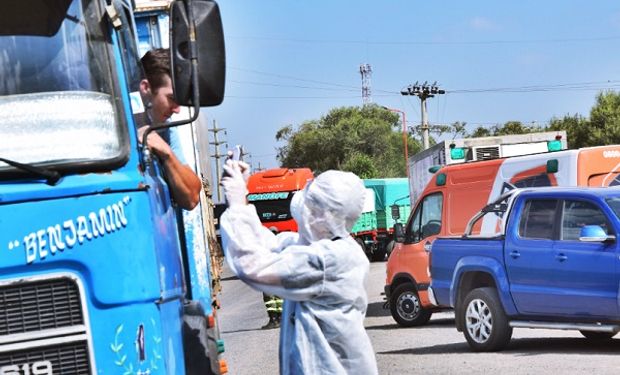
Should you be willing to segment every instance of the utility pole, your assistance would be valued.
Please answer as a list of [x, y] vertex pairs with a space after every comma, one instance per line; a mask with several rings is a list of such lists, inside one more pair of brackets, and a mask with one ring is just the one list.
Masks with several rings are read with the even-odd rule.
[[218, 141], [218, 133], [224, 130], [224, 135], [226, 135], [226, 128], [217, 128], [215, 119], [213, 122], [213, 128], [208, 130], [213, 133], [214, 141], [208, 143], [215, 146], [215, 151], [212, 157], [215, 159], [216, 169], [216, 181], [218, 202], [222, 202], [221, 195], [221, 190], [220, 181], [221, 177], [220, 166], [220, 158], [227, 157], [227, 154], [221, 154], [218, 147], [222, 144], [226, 144], [226, 141]]
[[439, 89], [435, 81], [431, 86], [426, 82], [420, 85], [416, 80], [416, 83], [407, 87], [407, 88], [401, 91], [401, 95], [414, 95], [419, 97], [421, 101], [421, 126], [423, 141], [423, 145], [424, 149], [428, 149], [430, 147], [429, 142], [429, 127], [427, 121], [427, 114], [426, 99], [434, 96], [437, 94], [445, 94], [445, 90]]

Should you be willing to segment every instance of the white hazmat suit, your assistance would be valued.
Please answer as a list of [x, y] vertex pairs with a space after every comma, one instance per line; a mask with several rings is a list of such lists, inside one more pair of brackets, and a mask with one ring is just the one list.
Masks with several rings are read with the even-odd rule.
[[281, 325], [280, 348], [280, 373], [285, 375], [294, 374], [378, 374], [373, 348], [363, 326], [367, 305], [367, 297], [364, 286], [369, 270], [369, 263], [359, 246], [348, 233], [361, 213], [364, 199], [364, 187], [360, 179], [350, 172], [328, 171], [321, 174], [294, 196], [291, 205], [291, 212], [299, 227], [299, 234], [289, 232], [275, 235], [262, 225], [253, 205], [246, 205], [246, 185], [238, 162], [228, 162], [225, 168], [230, 176], [222, 181], [229, 206], [221, 218], [220, 226], [227, 261], [230, 267], [240, 279], [257, 289], [266, 293], [280, 296], [285, 300]]

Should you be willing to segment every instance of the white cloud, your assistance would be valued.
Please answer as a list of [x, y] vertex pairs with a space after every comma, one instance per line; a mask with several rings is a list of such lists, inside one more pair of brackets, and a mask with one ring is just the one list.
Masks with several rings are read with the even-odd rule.
[[494, 31], [499, 29], [498, 25], [497, 25], [491, 20], [487, 18], [481, 16], [477, 16], [470, 20], [470, 25], [474, 30], [483, 31]]

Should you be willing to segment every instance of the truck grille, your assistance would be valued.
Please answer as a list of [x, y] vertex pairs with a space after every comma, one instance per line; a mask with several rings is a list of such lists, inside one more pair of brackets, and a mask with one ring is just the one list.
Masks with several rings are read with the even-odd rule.
[[70, 275], [64, 276], [59, 275], [51, 278], [22, 279], [0, 282], [0, 374], [30, 374], [45, 373], [78, 375], [95, 373], [91, 361], [92, 356], [85, 308], [83, 308], [79, 280]]
[[36, 362], [41, 361], [47, 361], [51, 362], [53, 374], [72, 375], [76, 375], [91, 374], [88, 346], [87, 341], [85, 341], [43, 347], [38, 347], [5, 353], [0, 353], [0, 369], [4, 366], [15, 365], [22, 369], [24, 365], [31, 365]]
[[85, 324], [77, 284], [72, 280], [64, 278], [24, 283], [12, 284], [0, 287], [0, 336], [5, 335], [30, 332]]

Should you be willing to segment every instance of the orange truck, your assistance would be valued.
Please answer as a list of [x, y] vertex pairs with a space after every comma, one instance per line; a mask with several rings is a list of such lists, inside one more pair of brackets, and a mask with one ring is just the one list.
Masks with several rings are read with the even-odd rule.
[[[469, 219], [484, 206], [506, 191], [519, 187], [564, 186], [611, 186], [620, 185], [620, 145], [614, 145], [553, 152], [449, 165], [429, 168], [430, 180], [419, 196], [406, 225], [396, 224], [394, 228], [395, 245], [386, 265], [387, 270], [385, 292], [392, 316], [399, 325], [408, 327], [426, 324], [433, 312], [445, 308], [431, 304], [427, 292], [430, 283], [429, 268], [429, 252], [432, 242], [439, 236], [449, 236], [462, 235]], [[486, 215], [485, 220], [474, 229], [474, 233], [494, 234], [501, 225], [500, 218]]]
[[284, 168], [276, 168], [259, 172], [251, 175], [248, 181], [248, 202], [255, 206], [259, 217], [264, 226], [268, 228], [275, 233], [286, 231], [297, 231], [297, 224], [290, 214], [290, 205], [293, 195], [298, 191], [303, 189], [308, 182], [314, 178], [312, 171], [307, 168], [298, 168], [294, 169]]

